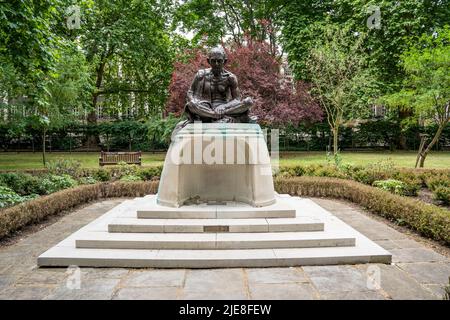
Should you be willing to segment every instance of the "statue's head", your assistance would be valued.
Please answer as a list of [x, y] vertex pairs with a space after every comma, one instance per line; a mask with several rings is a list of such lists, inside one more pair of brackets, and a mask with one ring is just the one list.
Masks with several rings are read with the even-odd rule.
[[209, 52], [207, 60], [211, 67], [214, 73], [222, 71], [225, 63], [226, 63], [227, 59], [226, 53], [222, 47], [214, 47]]

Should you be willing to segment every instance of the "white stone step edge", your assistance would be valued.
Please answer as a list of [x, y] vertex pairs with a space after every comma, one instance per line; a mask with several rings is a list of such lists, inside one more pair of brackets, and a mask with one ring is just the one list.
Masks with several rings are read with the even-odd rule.
[[292, 232], [270, 233], [188, 233], [181, 234], [167, 233], [116, 233], [94, 232], [88, 233], [75, 240], [75, 247], [80, 248], [111, 249], [220, 249], [262, 249], [285, 248], [324, 247], [347, 246], [355, 246], [355, 238], [334, 233], [320, 232]]
[[217, 232], [232, 233], [261, 232], [291, 232], [324, 231], [324, 223], [317, 219], [307, 218], [295, 219], [297, 218], [255, 219], [146, 219], [124, 218], [116, 218], [108, 224], [108, 232], [113, 233], [208, 233], [213, 233]]
[[185, 209], [185, 210], [174, 211], [156, 210], [151, 210], [147, 211], [141, 210], [137, 210], [137, 218], [140, 219], [232, 219], [265, 218], [296, 218], [296, 213], [295, 209], [275, 210], [271, 211], [267, 210], [260, 210], [222, 211], [218, 212], [210, 211], [203, 211], [189, 210]]
[[224, 250], [136, 250], [126, 249], [122, 250], [108, 249], [79, 249], [67, 247], [54, 247], [40, 256], [37, 262], [39, 267], [65, 267], [73, 265], [81, 267], [113, 267], [136, 268], [224, 268], [247, 267], [283, 267], [317, 265], [359, 264], [368, 263], [381, 263], [390, 264], [392, 259], [388, 252], [374, 247], [356, 246], [358, 247], [335, 247], [313, 248], [281, 249]]

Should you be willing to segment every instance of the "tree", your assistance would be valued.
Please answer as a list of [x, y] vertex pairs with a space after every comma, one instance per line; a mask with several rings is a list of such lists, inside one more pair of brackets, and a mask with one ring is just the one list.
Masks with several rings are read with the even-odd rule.
[[274, 56], [281, 55], [278, 38], [280, 27], [279, 15], [280, 9], [278, 1], [268, 0], [247, 0], [243, 1], [237, 0], [188, 0], [179, 5], [176, 10], [174, 16], [174, 27], [178, 27], [184, 31], [191, 31], [194, 35], [192, 41], [195, 45], [204, 44], [212, 46], [220, 43], [229, 41], [238, 44], [242, 44], [248, 39], [260, 41], [266, 41], [269, 45], [269, 52]]
[[[266, 42], [249, 40], [244, 44], [235, 44], [226, 49], [228, 60], [225, 68], [237, 76], [238, 82], [242, 97], [250, 96], [255, 101], [251, 113], [258, 116], [258, 122], [265, 125], [280, 126], [291, 122], [296, 126], [302, 121], [316, 121], [321, 119], [322, 111], [317, 103], [309, 93], [309, 86], [303, 82], [299, 82], [294, 85], [290, 80], [282, 76], [280, 72], [281, 65], [278, 59], [271, 55], [270, 47]], [[200, 69], [208, 68], [206, 56], [201, 50], [195, 50], [187, 61], [181, 60], [175, 63], [171, 82], [169, 88], [170, 95], [165, 112], [180, 115], [186, 101], [186, 93], [196, 72]]]
[[45, 168], [46, 165], [46, 138], [47, 132], [50, 126], [50, 121], [48, 117], [44, 115], [32, 115], [27, 119], [31, 127], [36, 130], [42, 133], [42, 161]]
[[[167, 85], [170, 80], [172, 53], [170, 36], [166, 29], [166, 11], [169, 1], [145, 0], [139, 0], [131, 1], [127, 0], [113, 1], [102, 0], [96, 1], [84, 0], [79, 2], [81, 9], [81, 28], [67, 31], [68, 35], [78, 42], [84, 51], [88, 62], [92, 67], [92, 77], [94, 85], [90, 99], [90, 111], [87, 118], [88, 124], [94, 124], [97, 120], [97, 107], [101, 99], [103, 111], [107, 114], [132, 116], [147, 118], [151, 115], [161, 114], [167, 95]], [[87, 142], [87, 146], [96, 147], [98, 143], [98, 136], [90, 136]]]
[[33, 84], [33, 81], [37, 80], [52, 68], [61, 38], [54, 33], [57, 24], [61, 23], [63, 17], [59, 15], [59, 11], [63, 4], [62, 0], [51, 0], [45, 1], [30, 0], [26, 1], [1, 1], [0, 6], [0, 61], [2, 66], [8, 66], [16, 75], [16, 85], [25, 86]]
[[[367, 34], [361, 47], [368, 56], [370, 64], [377, 68], [380, 79], [384, 84], [383, 88], [385, 92], [395, 91], [404, 77], [404, 73], [400, 64], [400, 55], [408, 46], [408, 42], [411, 37], [417, 37], [426, 32], [432, 32], [448, 23], [450, 12], [449, 0], [415, 0], [403, 1], [387, 0], [383, 1], [369, 0], [327, 0], [307, 2], [292, 0], [282, 0], [283, 5], [280, 9], [280, 21], [282, 28], [282, 43], [289, 56], [289, 63], [297, 79], [307, 79], [306, 65], [310, 49], [314, 44], [316, 38], [321, 36], [322, 28], [316, 28], [316, 24], [330, 23], [335, 24], [355, 32]], [[367, 22], [378, 6], [380, 22], [377, 28], [368, 28]]]
[[343, 123], [345, 119], [353, 118], [366, 112], [369, 99], [376, 91], [376, 71], [368, 66], [366, 58], [362, 51], [363, 35], [353, 34], [346, 28], [341, 28], [340, 26], [326, 25], [323, 29], [323, 35], [310, 50], [306, 65], [308, 74], [313, 86], [313, 92], [326, 112], [328, 122], [333, 134], [333, 151], [336, 156], [338, 152], [338, 146], [339, 128]]
[[425, 141], [424, 139], [417, 157], [416, 166], [423, 167], [426, 158], [432, 148], [438, 141], [445, 127], [449, 123], [450, 117], [450, 27], [446, 26], [432, 34], [424, 34], [417, 43], [413, 44], [409, 49], [402, 54], [402, 65], [407, 76], [404, 80], [402, 89], [400, 92], [385, 96], [382, 100], [386, 102], [389, 106], [407, 108], [413, 110], [414, 114], [425, 122], [433, 122], [437, 125], [437, 129], [431, 141], [425, 147]]

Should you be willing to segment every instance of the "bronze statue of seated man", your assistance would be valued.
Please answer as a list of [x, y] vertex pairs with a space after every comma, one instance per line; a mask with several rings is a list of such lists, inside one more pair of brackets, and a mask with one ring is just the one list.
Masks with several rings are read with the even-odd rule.
[[188, 118], [188, 122], [200, 121], [205, 122], [220, 122], [241, 123], [256, 122], [256, 117], [249, 115], [250, 109], [253, 104], [253, 100], [249, 97], [241, 100], [238, 85], [237, 77], [232, 73], [224, 69], [224, 66], [227, 61], [226, 53], [222, 48], [216, 47], [210, 51], [207, 60], [211, 67], [210, 69], [199, 70], [195, 76], [190, 88], [187, 93], [187, 101], [184, 111]]

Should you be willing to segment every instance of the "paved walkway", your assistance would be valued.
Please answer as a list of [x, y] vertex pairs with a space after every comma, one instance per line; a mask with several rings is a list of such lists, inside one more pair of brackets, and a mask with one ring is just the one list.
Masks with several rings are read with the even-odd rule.
[[0, 299], [442, 299], [444, 286], [448, 284], [450, 273], [450, 259], [434, 250], [423, 241], [417, 242], [413, 236], [395, 230], [377, 218], [372, 217], [354, 205], [341, 201], [315, 199], [313, 200], [356, 229], [388, 250], [393, 254], [393, 265], [378, 264], [298, 267], [292, 268], [178, 269], [142, 269], [96, 268], [69, 269], [63, 268], [36, 268], [36, 258], [43, 252], [122, 201], [124, 199], [113, 199], [92, 204], [69, 214], [43, 229], [26, 236], [13, 245], [0, 248]]

